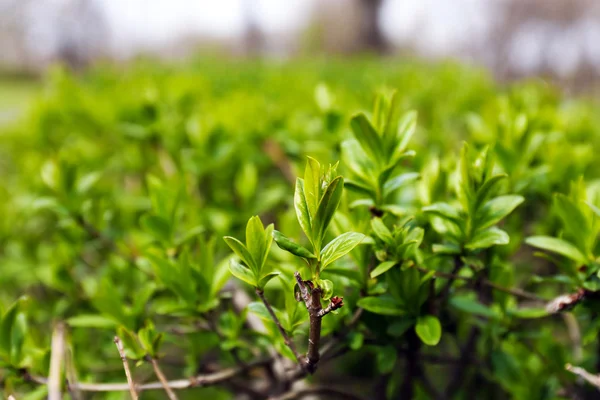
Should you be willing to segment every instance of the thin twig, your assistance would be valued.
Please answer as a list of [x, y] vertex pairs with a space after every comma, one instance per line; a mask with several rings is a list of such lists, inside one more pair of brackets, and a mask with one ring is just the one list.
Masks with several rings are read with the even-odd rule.
[[178, 398], [175, 394], [172, 389], [169, 385], [169, 383], [164, 375], [161, 370], [156, 359], [152, 357], [148, 357], [153, 367], [155, 373], [163, 387], [168, 396], [170, 400], [178, 400]]
[[60, 400], [62, 397], [61, 387], [62, 379], [63, 361], [65, 352], [64, 337], [65, 325], [61, 322], [57, 322], [52, 335], [51, 344], [51, 355], [50, 368], [48, 382], [48, 400]]
[[274, 397], [269, 398], [269, 400], [289, 400], [298, 399], [309, 396], [319, 395], [326, 396], [325, 398], [330, 399], [353, 400], [363, 400], [363, 398], [355, 394], [349, 392], [336, 389], [330, 387], [318, 386], [309, 388], [296, 390], [292, 390], [280, 396]]
[[123, 346], [121, 339], [117, 336], [114, 337], [114, 342], [118, 350], [120, 357], [122, 361], [127, 381], [129, 387], [132, 400], [137, 400], [138, 396], [129, 366], [128, 362]]
[[[254, 363], [248, 363], [246, 367], [232, 368], [209, 374], [195, 376], [190, 378], [184, 379], [173, 380], [166, 382], [169, 388], [175, 390], [179, 390], [198, 387], [204, 387], [214, 385], [230, 379], [254, 367], [262, 367], [267, 363], [272, 362], [270, 358], [252, 362]], [[106, 392], [129, 391], [131, 386], [127, 383], [78, 383], [72, 386], [80, 391], [89, 392]], [[148, 390], [164, 390], [164, 386], [163, 382], [152, 382], [148, 383], [135, 385], [137, 392]], [[31, 382], [44, 385], [49, 385], [49, 379], [42, 377], [30, 375], [25, 372], [24, 378]]]
[[303, 368], [303, 364], [298, 352], [294, 343], [286, 332], [278, 318], [274, 312], [272, 307], [264, 295], [264, 291], [256, 287], [256, 293], [262, 301], [270, 315], [273, 320], [278, 328], [283, 338], [285, 343], [290, 349], [294, 355], [299, 365]]
[[[508, 288], [497, 284], [484, 278], [481, 282], [482, 285], [490, 287], [496, 290], [500, 291], [519, 297], [530, 300], [541, 302], [545, 302], [545, 299], [533, 293], [527, 292], [521, 289], [515, 288]], [[449, 279], [452, 283], [455, 280], [461, 280], [469, 282], [475, 282], [474, 278], [459, 275], [451, 273], [446, 273], [438, 271], [434, 271], [434, 277]], [[417, 267], [421, 271], [427, 273], [432, 271], [428, 269], [423, 267]], [[444, 290], [449, 286], [447, 285]]]
[[329, 303], [326, 308], [325, 308], [321, 310], [317, 313], [317, 317], [321, 318], [331, 312], [336, 310], [340, 308], [344, 305], [343, 302], [343, 298], [342, 298], [335, 296], [331, 298]]
[[584, 369], [580, 367], [572, 366], [571, 364], [567, 364], [565, 367], [566, 370], [582, 378], [590, 384], [600, 390], [600, 376], [592, 374], [588, 372]]

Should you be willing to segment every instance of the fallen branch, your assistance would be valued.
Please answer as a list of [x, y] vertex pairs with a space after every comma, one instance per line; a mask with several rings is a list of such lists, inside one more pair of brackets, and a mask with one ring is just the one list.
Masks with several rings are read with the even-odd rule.
[[132, 400], [137, 400], [138, 396], [129, 366], [127, 358], [124, 350], [123, 345], [119, 337], [115, 335], [114, 341], [119, 353], [121, 360], [122, 360], [124, 369]]
[[580, 367], [573, 366], [570, 364], [566, 364], [565, 369], [570, 372], [582, 378], [590, 384], [600, 390], [600, 376], [592, 374], [588, 372], [584, 369]]
[[[228, 380], [254, 367], [262, 366], [271, 361], [271, 359], [266, 359], [247, 364], [245, 367], [232, 368], [209, 374], [196, 376], [186, 379], [181, 379], [162, 382], [153, 382], [142, 384], [135, 384], [136, 393], [147, 390], [164, 390], [164, 383], [172, 390], [179, 390], [200, 387], [211, 386]], [[86, 392], [107, 392], [130, 391], [130, 387], [129, 383], [82, 383], [81, 382], [71, 386], [75, 389]], [[28, 381], [44, 385], [49, 385], [49, 379], [42, 377], [30, 375], [25, 372], [24, 377]]]

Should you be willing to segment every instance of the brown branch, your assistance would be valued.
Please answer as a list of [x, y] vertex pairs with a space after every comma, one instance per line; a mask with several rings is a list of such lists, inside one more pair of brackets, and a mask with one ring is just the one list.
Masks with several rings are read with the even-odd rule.
[[62, 381], [63, 360], [64, 360], [65, 349], [64, 340], [65, 326], [62, 322], [58, 322], [55, 326], [52, 336], [51, 343], [51, 356], [48, 383], [48, 400], [58, 400], [62, 399], [61, 385]]
[[278, 318], [275, 313], [272, 307], [264, 295], [264, 291], [256, 287], [256, 293], [262, 301], [281, 334], [284, 339], [285, 344], [288, 346], [294, 355], [300, 367], [303, 367], [303, 364], [298, 352], [294, 343], [286, 332]]
[[313, 286], [312, 282], [303, 280], [299, 272], [295, 271], [294, 275], [299, 286], [301, 296], [304, 301], [309, 314], [309, 332], [306, 367], [307, 371], [311, 374], [315, 372], [320, 358], [319, 349], [321, 334], [321, 326], [323, 311], [321, 304], [321, 299], [322, 289]]
[[303, 398], [309, 396], [320, 395], [328, 399], [355, 400], [363, 400], [363, 398], [355, 394], [348, 392], [336, 389], [330, 387], [318, 386], [309, 388], [303, 389], [292, 390], [280, 396], [274, 397], [269, 398], [269, 400], [290, 400]]
[[116, 346], [123, 364], [124, 369], [132, 400], [137, 400], [138, 396], [129, 366], [128, 362], [123, 346], [122, 342], [118, 336], [114, 336], [114, 342]]
[[[215, 385], [228, 380], [254, 367], [263, 366], [271, 361], [271, 358], [249, 363], [244, 367], [232, 368], [209, 374], [196, 376], [186, 379], [182, 379], [167, 381], [166, 384], [170, 389], [177, 390]], [[83, 383], [79, 382], [71, 387], [84, 392], [107, 392], [130, 391], [130, 387], [129, 383]], [[143, 384], [136, 384], [135, 388], [137, 392], [148, 390], [164, 390], [164, 382], [151, 382]], [[22, 376], [28, 381], [44, 385], [49, 385], [49, 379], [42, 377], [30, 375], [25, 371]]]
[[163, 387], [168, 396], [170, 400], [178, 400], [178, 398], [169, 385], [169, 383], [164, 375], [161, 370], [156, 359], [152, 357], [148, 357], [153, 367], [155, 373]]

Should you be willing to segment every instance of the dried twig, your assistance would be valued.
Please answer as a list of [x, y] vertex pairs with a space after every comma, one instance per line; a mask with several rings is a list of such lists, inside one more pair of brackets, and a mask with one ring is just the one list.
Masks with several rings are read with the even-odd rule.
[[590, 384], [600, 390], [600, 375], [595, 375], [588, 372], [584, 369], [580, 367], [573, 366], [570, 364], [565, 365], [565, 369], [582, 378]]
[[[209, 374], [196, 376], [190, 378], [167, 381], [165, 382], [170, 389], [179, 390], [197, 387], [202, 387], [214, 385], [228, 380], [254, 367], [263, 366], [271, 361], [271, 359], [265, 359], [249, 363], [244, 367], [232, 368]], [[80, 383], [71, 386], [76, 389], [85, 392], [103, 392], [130, 391], [130, 387], [129, 383]], [[152, 382], [148, 383], [135, 385], [137, 392], [148, 390], [164, 390], [164, 382]], [[49, 385], [50, 379], [42, 377], [30, 375], [25, 372], [24, 378], [31, 382], [45, 385]]]
[[62, 397], [61, 387], [62, 381], [62, 377], [63, 363], [65, 351], [64, 338], [65, 325], [61, 322], [58, 322], [55, 326], [52, 336], [51, 343], [51, 353], [50, 368], [48, 382], [48, 400], [60, 400]]
[[294, 343], [285, 330], [281, 324], [272, 307], [264, 295], [264, 291], [256, 287], [256, 293], [262, 301], [270, 315], [273, 320], [278, 328], [283, 338], [285, 343], [290, 349], [294, 355], [298, 363], [301, 367], [304, 366]]
[[162, 372], [160, 368], [156, 359], [152, 357], [148, 357], [148, 358], [152, 365], [155, 373], [163, 387], [166, 393], [170, 400], [178, 400], [178, 398], [173, 391], [168, 382], [165, 376]]
[[123, 363], [123, 366], [129, 387], [132, 400], [137, 400], [138, 396], [129, 366], [128, 362], [123, 346], [122, 342], [118, 336], [114, 336], [114, 342], [118, 350], [121, 359]]

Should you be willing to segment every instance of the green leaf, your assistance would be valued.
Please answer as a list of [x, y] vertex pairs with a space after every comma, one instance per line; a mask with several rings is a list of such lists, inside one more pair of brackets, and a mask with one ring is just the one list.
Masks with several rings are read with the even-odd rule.
[[364, 234], [353, 232], [347, 232], [335, 238], [323, 248], [321, 260], [321, 270], [324, 270], [328, 265], [347, 254], [365, 238]]
[[12, 346], [13, 332], [15, 325], [16, 319], [19, 312], [20, 306], [20, 300], [15, 301], [4, 314], [1, 321], [0, 326], [0, 349], [7, 357], [10, 362], [10, 356], [12, 352]]
[[272, 234], [272, 235], [277, 245], [282, 249], [299, 257], [307, 259], [314, 259], [317, 257], [307, 249], [301, 245], [297, 244], [275, 229]]
[[236, 255], [253, 271], [256, 271], [257, 269], [252, 256], [244, 244], [237, 239], [229, 236], [225, 236], [224, 239], [227, 244]]
[[99, 180], [103, 174], [100, 172], [93, 172], [88, 174], [87, 174], [78, 179], [76, 187], [77, 194], [84, 194], [88, 192]]
[[343, 178], [340, 176], [333, 179], [326, 189], [319, 203], [317, 212], [313, 221], [313, 243], [316, 252], [319, 250], [322, 240], [329, 225], [339, 205], [343, 191]]
[[383, 191], [384, 196], [387, 196], [402, 186], [407, 183], [415, 180], [419, 178], [420, 173], [404, 173], [393, 178], [388, 180], [384, 185], [384, 193]]
[[317, 209], [319, 203], [321, 191], [320, 184], [320, 175], [321, 167], [318, 161], [310, 157], [306, 157], [308, 158], [304, 176], [304, 193], [308, 209], [311, 215], [316, 215]]
[[379, 372], [383, 374], [387, 374], [393, 370], [397, 360], [397, 354], [396, 350], [393, 346], [389, 345], [377, 349], [376, 360]]
[[397, 264], [396, 261], [385, 261], [387, 262], [380, 263], [370, 274], [371, 278], [374, 278], [386, 272], [395, 265]]
[[379, 297], [365, 297], [360, 299], [357, 303], [358, 306], [370, 312], [377, 314], [393, 316], [400, 316], [406, 313], [401, 307], [399, 303], [395, 301], [392, 297], [386, 296], [381, 296]]
[[381, 139], [375, 129], [364, 114], [361, 113], [354, 116], [351, 120], [350, 124], [355, 137], [358, 141], [365, 152], [376, 162], [383, 159], [383, 152]]
[[171, 240], [171, 227], [170, 222], [159, 216], [150, 214], [147, 214], [141, 217], [140, 223], [143, 229], [149, 233], [157, 239], [168, 244]]
[[304, 187], [304, 182], [302, 178], [297, 178], [296, 182], [294, 200], [294, 205], [298, 221], [301, 227], [309, 240], [314, 244], [313, 236], [312, 231], [312, 220], [311, 216], [305, 196]]
[[255, 276], [250, 269], [242, 265], [235, 260], [231, 258], [229, 269], [232, 274], [237, 278], [249, 284], [254, 287], [258, 286]]
[[265, 237], [265, 230], [262, 222], [258, 216], [254, 216], [249, 219], [246, 228], [246, 247], [251, 256], [254, 261], [255, 269], [254, 271], [256, 275], [260, 275], [261, 270], [263, 266], [263, 260], [267, 251]]
[[416, 129], [417, 123], [417, 111], [409, 111], [402, 116], [398, 124], [398, 129], [396, 137], [396, 140], [398, 144], [394, 150], [393, 155], [392, 153], [391, 161], [396, 161], [405, 150], [413, 135]]
[[494, 198], [483, 205], [483, 207], [477, 212], [476, 219], [476, 229], [484, 229], [494, 225], [508, 215], [525, 200], [522, 196], [514, 195], [507, 195]]
[[273, 271], [275, 272], [271, 272], [263, 276], [260, 280], [258, 286], [261, 289], [263, 289], [268, 282], [273, 278], [278, 276], [282, 273], [278, 271]]
[[88, 314], [83, 314], [81, 315], [75, 316], [68, 319], [67, 320], [68, 325], [72, 327], [89, 328], [112, 328], [116, 327], [117, 323], [112, 318], [108, 318], [104, 316], [100, 315]]
[[449, 220], [453, 222], [460, 222], [462, 218], [459, 212], [456, 208], [449, 204], [440, 202], [441, 203], [435, 203], [429, 206], [423, 207], [422, 210], [423, 212], [435, 215], [441, 218]]
[[333, 288], [334, 286], [332, 281], [327, 279], [321, 279], [319, 280], [318, 281], [318, 285], [322, 290], [322, 297], [324, 300], [328, 300], [332, 297], [333, 293]]
[[525, 242], [531, 246], [552, 252], [564, 256], [581, 264], [586, 264], [588, 261], [581, 251], [571, 243], [562, 239], [545, 236], [533, 236], [526, 239]]
[[123, 327], [119, 327], [117, 330], [118, 337], [120, 338], [123, 344], [125, 352], [127, 357], [135, 360], [137, 359], [141, 359], [144, 357], [145, 353], [144, 349], [140, 346], [139, 342], [134, 334], [128, 330]]
[[388, 326], [387, 330], [387, 334], [393, 337], [400, 337], [414, 325], [416, 321], [414, 317], [407, 317], [405, 318], [401, 318], [395, 321]]
[[508, 244], [510, 240], [508, 234], [504, 231], [496, 227], [492, 227], [485, 230], [477, 232], [474, 236], [464, 247], [471, 250], [474, 250], [488, 248], [495, 245], [504, 245]]
[[448, 254], [450, 255], [455, 254], [459, 254], [461, 253], [461, 249], [459, 245], [450, 243], [447, 243], [443, 244], [434, 244], [432, 245], [432, 249], [433, 253], [438, 254]]
[[565, 227], [568, 232], [576, 241], [578, 246], [581, 250], [585, 250], [585, 245], [591, 230], [589, 222], [586, 216], [582, 211], [579, 206], [580, 203], [562, 194], [559, 193], [554, 195], [554, 206]]
[[434, 346], [438, 344], [441, 338], [442, 330], [440, 322], [437, 317], [430, 315], [418, 317], [415, 327], [415, 331], [416, 333], [423, 343], [429, 346]]
[[462, 295], [458, 295], [460, 296], [455, 296], [450, 299], [450, 304], [455, 308], [459, 310], [467, 313], [481, 316], [491, 318], [498, 318], [498, 314], [493, 310], [470, 296]]
[[371, 226], [376, 236], [389, 246], [392, 246], [394, 242], [393, 237], [390, 231], [383, 222], [380, 218], [371, 218]]
[[520, 308], [507, 310], [508, 314], [514, 317], [525, 319], [535, 319], [544, 317], [549, 315], [548, 311], [543, 307], [539, 308]]

